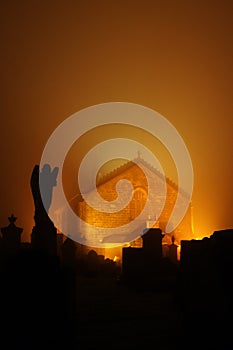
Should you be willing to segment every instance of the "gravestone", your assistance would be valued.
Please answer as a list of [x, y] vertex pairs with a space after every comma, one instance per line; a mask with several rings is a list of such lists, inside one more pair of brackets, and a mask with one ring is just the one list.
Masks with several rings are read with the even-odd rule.
[[1, 228], [2, 238], [2, 251], [4, 256], [8, 256], [16, 254], [19, 249], [20, 249], [21, 239], [21, 235], [23, 231], [23, 229], [15, 225], [15, 221], [18, 219], [12, 214], [9, 218], [8, 216], [9, 223], [10, 222], [8, 226]]

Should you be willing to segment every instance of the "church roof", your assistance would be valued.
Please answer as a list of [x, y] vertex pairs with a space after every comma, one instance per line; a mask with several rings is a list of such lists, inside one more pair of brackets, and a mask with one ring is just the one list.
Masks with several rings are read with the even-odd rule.
[[[128, 161], [120, 166], [114, 169], [108, 173], [100, 177], [97, 181], [97, 186], [99, 186], [107, 182], [112, 179], [121, 174], [125, 171], [131, 168], [140, 163], [148, 169], [150, 170], [163, 180], [163, 174], [157, 169], [147, 162], [142, 158], [141, 159], [140, 155], [132, 161]], [[178, 187], [176, 183], [172, 181], [169, 177], [165, 176], [166, 182], [172, 187], [176, 190], [178, 190]]]
[[[96, 182], [97, 187], [106, 183], [111, 180], [117, 176], [122, 174], [123, 173], [127, 170], [134, 167], [134, 166], [138, 164], [142, 164], [144, 166], [156, 175], [162, 179], [164, 178], [163, 174], [157, 169], [149, 163], [146, 161], [138, 154], [138, 155], [134, 160], [125, 162], [125, 163], [109, 172], [109, 173], [103, 175], [98, 178]], [[170, 185], [175, 191], [178, 191], [178, 185], [167, 176], [165, 176], [166, 183]], [[68, 202], [79, 199], [78, 200], [78, 201], [83, 200], [83, 198], [81, 194], [77, 194]], [[179, 190], [185, 197], [187, 194], [184, 190], [180, 189]]]

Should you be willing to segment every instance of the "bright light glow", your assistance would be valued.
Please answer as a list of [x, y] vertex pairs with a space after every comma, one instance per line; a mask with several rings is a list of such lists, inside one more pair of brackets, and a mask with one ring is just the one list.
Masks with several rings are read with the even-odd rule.
[[179, 262], [180, 258], [181, 247], [180, 243], [177, 247], [177, 259]]
[[113, 262], [114, 261], [115, 262], [119, 262], [120, 260], [121, 259], [117, 256], [114, 256]]

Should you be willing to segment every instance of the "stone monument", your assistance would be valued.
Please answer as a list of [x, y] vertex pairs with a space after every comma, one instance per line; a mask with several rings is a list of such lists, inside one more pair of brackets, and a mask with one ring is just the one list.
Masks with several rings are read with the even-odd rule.
[[[37, 250], [42, 251], [50, 255], [57, 255], [57, 231], [53, 223], [49, 217], [48, 212], [50, 204], [51, 204], [53, 187], [56, 186], [56, 179], [58, 171], [58, 168], [54, 168], [52, 172], [50, 167], [47, 163], [43, 168], [40, 174], [39, 164], [35, 166], [32, 172], [30, 184], [33, 197], [35, 210], [34, 215], [35, 226], [33, 228], [31, 235], [31, 240], [32, 248]], [[40, 175], [43, 180], [42, 185], [45, 188], [42, 188], [43, 200], [42, 199], [39, 182]]]
[[21, 239], [21, 235], [23, 231], [23, 228], [17, 227], [14, 222], [18, 219], [12, 214], [9, 218], [8, 216], [9, 223], [10, 222], [8, 226], [1, 228], [2, 238], [2, 247], [3, 255], [6, 256], [10, 256], [16, 254], [19, 249], [20, 249]]

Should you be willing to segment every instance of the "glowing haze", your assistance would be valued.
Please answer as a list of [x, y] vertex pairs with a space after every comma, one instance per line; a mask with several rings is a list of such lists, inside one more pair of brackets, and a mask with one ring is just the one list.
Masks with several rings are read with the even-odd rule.
[[[13, 212], [18, 218], [17, 224], [24, 228], [23, 239], [28, 240], [33, 224], [33, 204], [29, 183], [34, 164], [39, 164], [43, 149], [50, 135], [57, 126], [69, 116], [85, 107], [105, 102], [122, 101], [144, 105], [160, 113], [172, 123], [183, 138], [192, 159], [195, 179], [193, 196], [194, 216], [194, 228], [197, 236], [210, 235], [214, 230], [233, 227], [232, 204], [233, 182], [232, 168], [233, 150], [232, 57], [233, 52], [232, 37], [233, 28], [232, 17], [232, 2], [228, 0], [218, 1], [132, 1], [35, 1], [3, 1], [1, 5], [1, 146], [1, 200], [0, 225], [5, 226], [9, 215]], [[91, 132], [79, 143], [81, 155], [101, 138], [103, 140], [109, 137], [109, 129], [102, 127], [97, 133]], [[139, 132], [138, 141], [143, 142], [154, 151], [155, 143], [146, 132]], [[111, 135], [122, 137], [131, 131], [125, 127], [121, 129], [111, 129]], [[173, 177], [172, 163], [167, 164], [168, 176]], [[158, 152], [163, 152], [157, 142]]]

